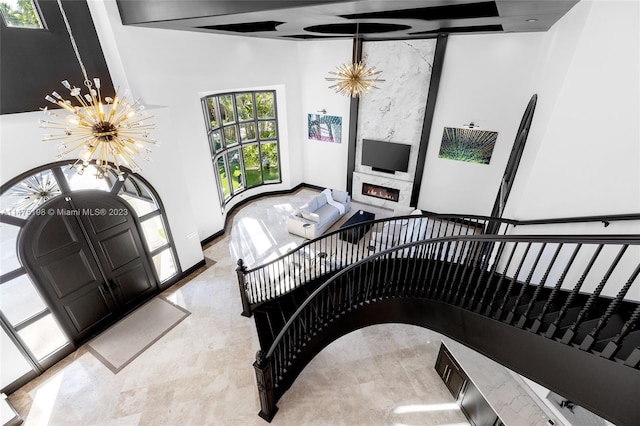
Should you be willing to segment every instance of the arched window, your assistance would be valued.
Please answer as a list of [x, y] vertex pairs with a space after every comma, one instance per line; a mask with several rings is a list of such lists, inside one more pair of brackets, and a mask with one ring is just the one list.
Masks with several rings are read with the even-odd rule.
[[275, 91], [245, 91], [240, 92], [217, 94], [202, 99], [213, 165], [216, 177], [221, 206], [225, 205], [231, 198], [246, 189], [267, 184], [282, 183], [280, 166], [278, 122]]
[[36, 373], [40, 373], [74, 349], [73, 345], [67, 338], [21, 263], [18, 254], [17, 242], [20, 231], [32, 215], [47, 214], [39, 207], [50, 199], [83, 190], [97, 190], [110, 192], [125, 200], [135, 212], [143, 231], [145, 247], [153, 261], [155, 272], [160, 283], [166, 286], [181, 272], [165, 213], [157, 193], [143, 178], [126, 171], [122, 179], [113, 174], [97, 180], [92, 165], [82, 174], [69, 167], [73, 160], [47, 165], [27, 172], [11, 180], [0, 188], [0, 322], [4, 330], [20, 350]]

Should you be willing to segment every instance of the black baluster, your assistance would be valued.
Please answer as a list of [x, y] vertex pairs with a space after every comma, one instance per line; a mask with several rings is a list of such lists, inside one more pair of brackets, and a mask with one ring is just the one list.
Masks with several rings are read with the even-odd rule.
[[381, 240], [381, 245], [380, 249], [383, 250], [389, 247], [390, 243], [392, 241], [392, 236], [395, 232], [395, 225], [396, 221], [395, 220], [391, 220], [385, 223], [387, 229], [386, 230], [386, 234], [385, 236], [384, 230], [384, 226], [382, 227]]
[[363, 306], [368, 302], [372, 284], [375, 278], [376, 272], [376, 266], [379, 258], [375, 258], [372, 262], [369, 262], [370, 266], [367, 276], [367, 280], [366, 280], [362, 298], [362, 304]]
[[[446, 276], [442, 282], [443, 284], [442, 291], [439, 299], [445, 301], [447, 296], [447, 290], [449, 287], [449, 280], [451, 273], [454, 268], [454, 264], [456, 263], [456, 257], [460, 243], [460, 241], [458, 240], [451, 244], [455, 247], [452, 254], [451, 259], [448, 263], [447, 273]], [[440, 276], [439, 279], [440, 281]]]
[[422, 253], [423, 245], [417, 245], [412, 247], [408, 260], [407, 269], [407, 273], [405, 274], [406, 292], [404, 295], [409, 296], [415, 296], [417, 292], [415, 290], [417, 287], [417, 283], [416, 278], [419, 271], [423, 264]]
[[429, 239], [433, 239], [434, 237], [435, 225], [434, 220], [430, 219], [432, 218], [427, 218], [427, 229], [428, 229], [430, 225], [431, 229], [431, 232], [429, 238]]
[[520, 290], [514, 302], [514, 303], [505, 320], [506, 323], [511, 325], [515, 317], [515, 312], [521, 301], [525, 293], [528, 288], [534, 273], [540, 260], [543, 253], [546, 247], [547, 243], [546, 242], [542, 244], [540, 251], [539, 250], [535, 260], [525, 281], [522, 285]]
[[597, 339], [599, 334], [608, 322], [610, 318], [618, 309], [625, 296], [632, 284], [640, 273], [640, 263], [633, 272], [628, 280], [615, 297], [609, 304], [605, 312], [598, 322], [594, 329], [586, 337], [580, 345], [580, 349], [589, 351]]
[[427, 254], [426, 245], [427, 244], [423, 243], [416, 247], [415, 255], [414, 267], [411, 274], [411, 283], [409, 290], [409, 295], [416, 297], [420, 294], [419, 288], [421, 284], [420, 279], [421, 272], [427, 267], [428, 263], [427, 258], [426, 260]]
[[459, 292], [461, 284], [462, 276], [459, 282], [457, 277], [460, 269], [462, 268], [464, 271], [465, 259], [465, 250], [467, 247], [468, 241], [464, 240], [461, 245], [460, 255], [457, 260], [455, 269], [454, 274], [450, 282], [449, 290], [445, 298], [445, 301], [455, 304], [455, 296], [452, 301], [452, 296], [455, 285], [456, 292], [455, 293], [456, 297]]
[[590, 311], [595, 301], [599, 296], [606, 283], [628, 247], [628, 245], [623, 245], [620, 251], [596, 288], [590, 295], [587, 301], [579, 313], [576, 319], [565, 333], [561, 341], [562, 343], [569, 344], [575, 336], [579, 327], [582, 323]]
[[421, 296], [427, 298], [431, 295], [434, 290], [435, 283], [433, 280], [433, 276], [435, 272], [437, 265], [437, 248], [440, 243], [428, 242], [428, 268], [424, 270], [421, 275], [420, 279], [424, 284], [422, 288]]
[[269, 282], [268, 291], [268, 295], [267, 297], [271, 299], [275, 297], [276, 296], [275, 289], [277, 285], [277, 282], [278, 278], [276, 273], [274, 264], [270, 264], [267, 270], [268, 270]]
[[511, 292], [519, 275], [523, 265], [525, 261], [531, 246], [531, 242], [529, 242], [526, 247], [524, 253], [516, 271], [509, 284], [507, 288], [503, 299], [499, 307], [494, 315], [494, 318], [500, 320], [507, 302], [511, 294]]
[[[480, 271], [471, 295], [466, 305], [466, 309], [472, 310], [476, 302], [476, 297], [479, 287], [484, 283], [485, 290], [488, 286], [488, 282], [485, 283], [484, 282], [484, 278], [487, 271], [487, 267], [490, 260], [490, 254], [493, 250], [495, 246], [495, 242], [492, 242], [486, 246], [483, 242], [479, 244], [478, 249], [481, 252], [486, 251], [488, 254], [481, 256], [481, 260], [479, 265]], [[470, 287], [474, 276], [475, 276], [475, 263], [474, 265], [474, 269], [469, 277], [468, 287]]]
[[[466, 305], [466, 299], [469, 289], [471, 285], [472, 278], [474, 275], [478, 265], [475, 260], [477, 249], [477, 242], [471, 242], [467, 253], [467, 258], [463, 272], [462, 276], [460, 278], [461, 285], [459, 287], [454, 297], [453, 303], [463, 307]], [[466, 285], [462, 283], [467, 272], [469, 272], [469, 276]], [[461, 295], [460, 294], [460, 290], [464, 289]]]
[[620, 331], [613, 340], [609, 342], [602, 352], [600, 356], [610, 359], [618, 352], [620, 348], [622, 343], [628, 334], [632, 332], [637, 326], [638, 322], [640, 319], [640, 304], [635, 309], [630, 317], [624, 324]]
[[439, 267], [441, 263], [439, 259], [444, 243], [440, 241], [436, 243], [433, 243], [432, 252], [432, 258], [433, 266], [430, 275], [424, 278], [429, 281], [429, 291], [426, 295], [426, 297], [430, 298], [434, 297], [435, 292], [437, 291], [438, 285], [436, 278]]
[[393, 288], [394, 276], [397, 267], [396, 258], [397, 251], [392, 251], [387, 255], [388, 261], [383, 280], [381, 290], [381, 298], [387, 298], [390, 294]]
[[[475, 309], [471, 306], [469, 306], [469, 309], [473, 309], [475, 313], [481, 313], [485, 305], [486, 296], [492, 282], [495, 278], [498, 264], [504, 250], [507, 244], [506, 242], [501, 242], [503, 243], [499, 243], [499, 247], [497, 252], [492, 266], [488, 276], [486, 282], [484, 282], [484, 288]], [[491, 248], [486, 255], [487, 263], [491, 261], [491, 254], [494, 249], [495, 248]], [[483, 284], [482, 277], [479, 281], [479, 285]]]
[[416, 263], [417, 267], [412, 276], [413, 285], [411, 289], [411, 293], [414, 297], [418, 297], [422, 295], [422, 291], [426, 285], [422, 280], [422, 274], [426, 271], [429, 266], [429, 256], [428, 243], [423, 242], [419, 245], [420, 249], [417, 251], [419, 260], [417, 264]]
[[441, 233], [444, 220], [441, 218], [439, 218], [438, 223], [438, 231], [436, 235], [437, 237], [441, 237], [442, 235]]
[[437, 300], [439, 296], [439, 293], [442, 286], [442, 274], [448, 263], [441, 259], [444, 255], [446, 259], [446, 253], [448, 250], [450, 243], [451, 242], [446, 240], [440, 242], [437, 257], [438, 261], [438, 265], [433, 272], [432, 281], [435, 285], [434, 292], [430, 295], [433, 299]]
[[[390, 255], [388, 253], [378, 259], [380, 260], [380, 265], [378, 265], [378, 276], [376, 282], [374, 282], [374, 290], [372, 295], [372, 299], [377, 299], [381, 296], [383, 289], [385, 279], [389, 265], [389, 259]], [[383, 269], [383, 264], [384, 266], [384, 272]]]
[[266, 278], [265, 273], [265, 268], [261, 268], [260, 271], [260, 281], [259, 286], [260, 284], [259, 294], [260, 292], [259, 297], [257, 301], [264, 301], [265, 297], [267, 276]]
[[557, 247], [547, 268], [544, 274], [536, 288], [525, 310], [517, 322], [516, 326], [523, 329], [525, 325], [529, 318], [530, 313], [536, 303], [537, 303], [539, 295], [544, 286], [552, 268], [563, 246], [563, 243], [559, 243]]
[[496, 285], [495, 291], [494, 291], [490, 301], [485, 310], [484, 315], [486, 316], [490, 316], [494, 306], [497, 296], [500, 292], [504, 279], [509, 268], [512, 260], [517, 249], [518, 243], [516, 242], [513, 247], [508, 259], [507, 263], [503, 271], [500, 275], [500, 277]]

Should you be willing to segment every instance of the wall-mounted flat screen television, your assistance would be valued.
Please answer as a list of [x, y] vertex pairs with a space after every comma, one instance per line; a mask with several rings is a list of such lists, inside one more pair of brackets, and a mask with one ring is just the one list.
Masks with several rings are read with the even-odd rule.
[[393, 173], [397, 171], [404, 172], [408, 172], [409, 160], [411, 145], [366, 139], [363, 139], [362, 152], [362, 164], [372, 167], [375, 171], [379, 171], [389, 173]]

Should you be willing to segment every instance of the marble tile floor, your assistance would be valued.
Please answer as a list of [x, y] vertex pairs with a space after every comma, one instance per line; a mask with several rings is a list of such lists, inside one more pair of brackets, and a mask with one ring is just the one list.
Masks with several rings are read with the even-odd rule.
[[[253, 320], [240, 316], [241, 308], [235, 272], [236, 261], [239, 256], [254, 265], [304, 241], [286, 232], [285, 218], [296, 207], [315, 194], [306, 188], [290, 196], [266, 197], [248, 204], [234, 213], [229, 231], [205, 248], [206, 258], [215, 260], [192, 277], [165, 291], [162, 296], [193, 313], [117, 374], [112, 373], [83, 346], [42, 375], [8, 397], [27, 425], [266, 425], [258, 416], [259, 404], [252, 363], [259, 347]], [[414, 326], [390, 324], [370, 327], [352, 333], [331, 344], [310, 363], [278, 404], [280, 410], [273, 420], [272, 425], [464, 425], [469, 424], [433, 368], [440, 343], [439, 334]]]

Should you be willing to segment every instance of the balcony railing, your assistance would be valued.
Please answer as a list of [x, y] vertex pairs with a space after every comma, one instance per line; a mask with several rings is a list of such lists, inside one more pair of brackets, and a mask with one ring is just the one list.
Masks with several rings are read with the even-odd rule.
[[[378, 251], [343, 268], [323, 283], [301, 304], [275, 337], [270, 346], [259, 353], [255, 364], [262, 407], [261, 416], [268, 419], [275, 413], [275, 404], [312, 356], [304, 353], [312, 348], [319, 352], [317, 340], [330, 328], [345, 318], [352, 318], [376, 304], [391, 300], [436, 302], [550, 339], [558, 344], [571, 347], [607, 361], [627, 366], [631, 374], [621, 380], [636, 380], [634, 386], [640, 384], [637, 380], [640, 361], [640, 332], [635, 331], [640, 318], [639, 294], [637, 289], [629, 293], [640, 273], [640, 237], [633, 235], [556, 236], [552, 235], [530, 236], [482, 235], [471, 232], [458, 232], [454, 235], [428, 239]], [[615, 391], [602, 384], [601, 391]]]
[[428, 214], [430, 215], [396, 217], [389, 219], [383, 219], [346, 227], [326, 234], [316, 239], [305, 242], [291, 252], [262, 265], [249, 269], [239, 259], [237, 271], [243, 305], [243, 315], [250, 316], [251, 310], [262, 303], [288, 293], [311, 281], [331, 275], [347, 266], [388, 248], [414, 241], [452, 236], [484, 234], [489, 227], [503, 235], [517, 222], [501, 219], [495, 219], [479, 216], [467, 216]]

